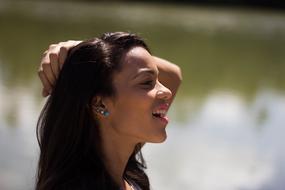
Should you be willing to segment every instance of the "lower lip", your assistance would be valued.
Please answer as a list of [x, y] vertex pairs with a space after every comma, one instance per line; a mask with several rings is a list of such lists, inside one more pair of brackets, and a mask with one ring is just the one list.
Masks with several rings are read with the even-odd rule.
[[166, 116], [162, 117], [157, 117], [153, 116], [154, 118], [159, 120], [160, 121], [164, 124], [168, 124], [169, 120], [170, 119]]

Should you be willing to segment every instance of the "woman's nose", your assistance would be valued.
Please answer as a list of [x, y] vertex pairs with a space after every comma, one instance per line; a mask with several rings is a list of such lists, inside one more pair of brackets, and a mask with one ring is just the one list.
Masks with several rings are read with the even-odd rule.
[[157, 98], [167, 100], [171, 98], [172, 96], [172, 92], [169, 90], [171, 89], [169, 89], [160, 83], [159, 82], [159, 87], [157, 93]]

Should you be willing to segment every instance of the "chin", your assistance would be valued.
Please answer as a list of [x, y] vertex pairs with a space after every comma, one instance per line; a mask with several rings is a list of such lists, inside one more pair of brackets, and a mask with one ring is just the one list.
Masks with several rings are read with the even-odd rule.
[[148, 142], [153, 143], [162, 143], [167, 139], [167, 135], [165, 131], [164, 134], [159, 134], [161, 135], [157, 136]]

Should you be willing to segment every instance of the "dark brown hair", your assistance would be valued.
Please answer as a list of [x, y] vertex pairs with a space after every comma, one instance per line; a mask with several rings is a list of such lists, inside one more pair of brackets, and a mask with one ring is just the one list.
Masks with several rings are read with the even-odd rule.
[[[70, 50], [53, 90], [42, 111], [37, 124], [37, 136], [40, 148], [40, 153], [37, 174], [36, 190], [55, 190], [60, 189], [73, 190], [77, 189], [84, 190], [96, 189], [101, 190], [118, 190], [119, 186], [113, 180], [103, 164], [101, 146], [99, 127], [98, 121], [94, 117], [90, 108], [92, 98], [98, 95], [110, 97], [117, 95], [114, 87], [112, 78], [114, 73], [120, 71], [121, 60], [123, 55], [131, 48], [139, 45], [149, 51], [148, 47], [141, 38], [133, 34], [121, 32], [114, 33], [106, 33], [101, 37], [85, 41]], [[145, 165], [141, 152], [142, 145], [138, 144], [132, 154], [128, 162], [124, 173], [124, 177], [133, 181], [139, 185], [144, 190], [149, 190], [149, 181], [147, 176], [144, 171]]]

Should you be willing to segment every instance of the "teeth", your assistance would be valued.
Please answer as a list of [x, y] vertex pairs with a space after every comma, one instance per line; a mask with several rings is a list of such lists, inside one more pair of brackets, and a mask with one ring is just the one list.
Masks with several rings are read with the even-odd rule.
[[162, 116], [165, 116], [166, 114], [166, 110], [158, 110], [154, 112], [152, 113], [154, 114]]

